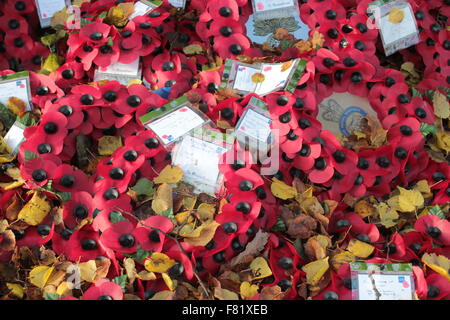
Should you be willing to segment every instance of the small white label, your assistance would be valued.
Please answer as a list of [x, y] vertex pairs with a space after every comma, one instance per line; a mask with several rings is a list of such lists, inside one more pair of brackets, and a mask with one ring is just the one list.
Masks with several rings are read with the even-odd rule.
[[21, 125], [21, 124], [14, 123], [5, 136], [4, 139], [11, 149], [13, 154], [17, 153], [19, 150], [20, 145], [24, 140], [24, 129]]
[[411, 276], [407, 275], [381, 274], [373, 274], [371, 279], [367, 273], [358, 273], [357, 282], [358, 280], [358, 288], [359, 300], [376, 300], [376, 296], [375, 287], [380, 295], [379, 300], [413, 300], [412, 291], [412, 283]]
[[146, 124], [146, 126], [150, 129], [160, 138], [162, 142], [166, 145], [176, 140], [187, 133], [203, 124], [206, 121], [190, 108], [188, 107], [181, 107], [175, 111], [170, 113], [163, 117], [153, 122]]
[[252, 1], [256, 1], [254, 6], [256, 11], [258, 12], [262, 12], [272, 10], [285, 8], [294, 6], [294, 1], [292, 0], [254, 0]]
[[177, 147], [175, 156], [173, 160], [172, 164], [181, 167], [183, 171], [183, 181], [195, 187], [195, 192], [201, 193], [214, 194], [218, 188], [219, 172], [219, 164], [220, 156], [228, 150], [226, 148], [188, 135], [183, 138], [183, 139]]
[[271, 130], [270, 126], [271, 122], [271, 119], [266, 117], [263, 115], [251, 109], [247, 109], [247, 110], [240, 123], [236, 131], [265, 143], [267, 143], [268, 139], [271, 134]]
[[22, 99], [26, 104], [26, 111], [29, 111], [33, 108], [30, 104], [29, 88], [29, 84], [28, 79], [20, 78], [22, 79], [17, 79], [7, 80], [3, 82], [0, 82], [0, 102], [6, 106], [7, 100], [12, 97], [16, 97]]

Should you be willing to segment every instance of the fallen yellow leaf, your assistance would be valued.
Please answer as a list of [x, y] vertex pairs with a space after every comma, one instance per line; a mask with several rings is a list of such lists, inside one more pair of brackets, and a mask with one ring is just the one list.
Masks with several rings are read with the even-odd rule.
[[174, 291], [177, 286], [177, 281], [170, 278], [170, 276], [166, 273], [162, 273], [162, 277], [165, 283], [169, 289], [170, 291]]
[[173, 204], [172, 188], [171, 188], [169, 184], [166, 183], [162, 183], [158, 188], [151, 206], [153, 211], [159, 215], [168, 210], [172, 208]]
[[399, 218], [397, 211], [389, 207], [386, 203], [382, 202], [377, 205], [376, 208], [379, 215], [381, 224], [387, 228], [390, 228], [398, 224], [396, 220]]
[[210, 242], [213, 238], [215, 234], [216, 229], [221, 225], [214, 220], [212, 221], [203, 223], [202, 225], [195, 229], [189, 234], [183, 234], [180, 232], [181, 236], [185, 237], [184, 241], [189, 243], [195, 246], [204, 246]]
[[214, 218], [215, 210], [215, 205], [213, 204], [203, 203], [199, 205], [197, 209], [197, 212], [201, 220], [205, 221], [207, 220], [211, 220]]
[[30, 283], [42, 289], [44, 288], [51, 275], [54, 270], [54, 267], [42, 266], [35, 266], [30, 272], [29, 276], [30, 280]]
[[376, 212], [372, 204], [371, 204], [366, 200], [361, 200], [356, 203], [354, 208], [356, 213], [358, 213], [361, 217], [362, 218], [366, 218], [366, 217], [374, 215]]
[[262, 279], [263, 278], [268, 277], [272, 275], [272, 272], [265, 258], [261, 257], [256, 257], [250, 264], [250, 268], [252, 272], [253, 278], [252, 276], [252, 280]]
[[282, 181], [279, 180], [275, 178], [273, 178], [273, 182], [274, 181], [271, 185], [271, 190], [274, 196], [283, 200], [285, 200], [293, 198], [297, 195], [297, 191], [295, 187], [289, 186]]
[[371, 245], [353, 238], [349, 243], [347, 247], [347, 250], [356, 256], [362, 258], [366, 258], [371, 255], [375, 248], [375, 247]]
[[311, 262], [303, 266], [302, 269], [306, 274], [306, 280], [307, 284], [313, 285], [317, 285], [320, 281], [329, 268], [329, 264], [328, 261], [329, 257], [325, 257], [325, 258]]
[[6, 283], [7, 289], [8, 287], [9, 291], [10, 289], [12, 294], [21, 299], [23, 298], [24, 294], [24, 289], [21, 285], [12, 283]]
[[229, 290], [218, 287], [214, 288], [214, 295], [217, 299], [222, 300], [239, 300], [239, 298], [237, 294]]
[[183, 177], [183, 172], [181, 168], [177, 166], [167, 165], [160, 173], [158, 177], [154, 179], [154, 183], [156, 184], [160, 184], [164, 183], [173, 184], [180, 182]]
[[256, 285], [251, 285], [249, 282], [245, 281], [246, 282], [242, 282], [240, 286], [240, 294], [243, 300], [249, 300], [253, 298], [258, 292], [259, 287]]
[[157, 252], [153, 252], [151, 256], [146, 260], [144, 265], [147, 271], [152, 272], [161, 273], [168, 272], [166, 271], [172, 267], [172, 266], [176, 264], [176, 261], [170, 258], [166, 255], [162, 253]]
[[253, 83], [260, 83], [264, 82], [265, 78], [264, 74], [260, 73], [256, 73], [252, 75], [252, 79], [251, 77]]
[[430, 253], [432, 254], [425, 253], [422, 257], [422, 259], [423, 263], [436, 272], [444, 277], [449, 281], [450, 281], [449, 269], [450, 269], [450, 259], [442, 255], [437, 255], [434, 253]]
[[388, 199], [387, 204], [392, 208], [397, 211], [404, 212], [411, 212], [424, 205], [424, 200], [423, 195], [419, 191], [415, 190], [408, 190], [401, 187], [397, 187], [401, 193], [399, 195], [392, 197]]
[[447, 156], [450, 152], [450, 135], [448, 132], [442, 131], [437, 131], [436, 136], [436, 143], [437, 147], [445, 151]]
[[18, 219], [20, 219], [32, 226], [35, 226], [41, 223], [51, 210], [51, 207], [49, 202], [46, 198], [45, 194], [41, 192], [35, 192], [33, 196], [29, 202], [22, 208], [18, 215]]
[[434, 111], [436, 116], [442, 119], [446, 119], [450, 117], [450, 105], [446, 98], [442, 93], [437, 90], [434, 92], [433, 99]]
[[15, 114], [21, 116], [22, 116], [26, 113], [26, 109], [27, 105], [26, 102], [21, 99], [17, 97], [11, 97], [7, 99], [6, 104], [10, 111]]

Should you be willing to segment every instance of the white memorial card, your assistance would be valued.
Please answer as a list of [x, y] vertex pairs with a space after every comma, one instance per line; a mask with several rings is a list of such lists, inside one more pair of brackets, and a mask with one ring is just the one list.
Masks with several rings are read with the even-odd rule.
[[236, 130], [238, 134], [242, 134], [248, 136], [257, 140], [266, 144], [272, 132], [270, 126], [272, 120], [258, 112], [254, 111], [253, 109], [249, 108], [243, 116]]
[[186, 135], [177, 146], [175, 150], [175, 155], [173, 158], [172, 164], [180, 167], [183, 171], [183, 181], [191, 185], [195, 188], [195, 192], [211, 194], [212, 195], [217, 191], [220, 177], [219, 166], [219, 162], [222, 156], [227, 150], [225, 147], [197, 138], [193, 136]]
[[260, 63], [248, 64], [233, 60], [227, 59], [225, 63], [225, 67], [223, 72], [221, 88], [229, 87], [236, 90], [239, 94], [255, 93], [261, 96], [268, 94], [275, 91], [284, 90], [292, 93], [295, 89], [299, 79], [300, 79], [306, 65], [306, 61], [301, 59], [292, 60], [281, 63]]
[[21, 99], [25, 104], [25, 110], [22, 110], [23, 112], [32, 110], [31, 97], [31, 89], [29, 77], [29, 72], [21, 72], [15, 74], [5, 75], [3, 80], [0, 80], [0, 103], [6, 106], [8, 99], [13, 97]]
[[4, 138], [5, 141], [11, 149], [13, 151], [10, 153], [14, 154], [18, 153], [20, 145], [24, 140], [24, 134], [25, 126], [21, 123], [17, 121], [16, 121], [6, 134]]
[[59, 11], [63, 9], [67, 6], [70, 6], [71, 4], [70, 0], [35, 0], [36, 5], [40, 21], [41, 27], [45, 28], [50, 26], [52, 17]]
[[194, 129], [202, 125], [205, 121], [203, 118], [190, 108], [186, 106], [178, 109], [152, 122], [145, 125], [154, 132], [161, 140], [165, 145], [170, 143], [176, 140], [189, 132]]
[[95, 72], [94, 77], [94, 81], [109, 80], [115, 80], [119, 82], [124, 85], [128, 85], [129, 81], [138, 79], [139, 81], [142, 77], [142, 70], [140, 66], [140, 57], [133, 62], [129, 64], [125, 64], [117, 62], [113, 63], [106, 68], [98, 67]]
[[369, 10], [373, 13], [379, 29], [386, 56], [388, 56], [398, 51], [419, 43], [419, 33], [414, 13], [408, 2], [402, 1], [394, 1], [387, 4], [376, 7], [370, 7]]
[[260, 83], [255, 92], [257, 94], [262, 96], [274, 91], [277, 91], [281, 89], [286, 85], [289, 78], [291, 74], [291, 72], [295, 65], [295, 63], [291, 63], [291, 65], [287, 67], [286, 64], [262, 64], [262, 73], [264, 77], [264, 81]]
[[352, 298], [355, 300], [414, 300], [414, 284], [412, 268], [411, 264], [394, 263], [382, 264], [358, 262], [350, 262], [351, 278], [353, 283]]

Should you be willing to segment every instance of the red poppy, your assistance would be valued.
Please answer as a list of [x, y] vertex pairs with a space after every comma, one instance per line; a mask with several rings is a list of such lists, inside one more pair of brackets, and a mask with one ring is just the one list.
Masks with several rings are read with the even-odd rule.
[[40, 157], [29, 160], [24, 163], [21, 168], [21, 173], [22, 177], [30, 182], [32, 186], [39, 187], [46, 185], [48, 181], [54, 179], [55, 175], [55, 171], [58, 165], [53, 161], [44, 159]]
[[67, 62], [59, 67], [54, 74], [54, 80], [57, 85], [62, 88], [69, 88], [74, 85], [82, 83], [81, 81], [85, 74], [82, 63], [79, 63], [75, 61], [70, 61], [72, 62]]
[[111, 227], [103, 231], [100, 238], [100, 241], [104, 246], [121, 253], [134, 253], [137, 249], [137, 243], [135, 235], [135, 227], [131, 222], [127, 221], [118, 221], [120, 222], [113, 223]]
[[67, 120], [66, 127], [68, 129], [73, 129], [78, 127], [83, 121], [84, 116], [80, 106], [73, 106], [69, 104], [70, 99], [69, 97], [65, 97], [57, 100], [55, 103], [47, 102], [44, 108], [44, 113], [56, 112], [57, 111], [65, 116]]
[[122, 289], [120, 285], [114, 282], [108, 280], [102, 279], [95, 282], [83, 295], [81, 299], [84, 300], [123, 300], [123, 293]]
[[64, 223], [66, 227], [73, 229], [78, 226], [81, 221], [88, 218], [91, 218], [93, 214], [93, 208], [92, 197], [89, 193], [82, 191], [77, 192], [73, 192], [71, 195], [71, 199], [63, 204], [63, 213]]
[[50, 218], [46, 218], [37, 226], [30, 226], [24, 230], [13, 230], [16, 240], [16, 246], [19, 247], [24, 247], [22, 246], [28, 247], [41, 246], [49, 242], [53, 238], [54, 232], [54, 224]]
[[420, 122], [416, 119], [409, 117], [399, 122], [388, 130], [388, 140], [391, 144], [406, 148], [411, 148], [417, 145], [422, 141], [423, 137], [422, 133], [420, 130]]
[[88, 224], [72, 233], [66, 243], [63, 249], [66, 257], [71, 261], [77, 261], [84, 262], [95, 259], [101, 256], [112, 256], [113, 253], [106, 247], [102, 243], [99, 238], [98, 232], [93, 229], [91, 225]]
[[450, 292], [450, 282], [446, 278], [439, 274], [433, 273], [426, 277], [427, 288], [427, 292], [423, 296], [419, 296], [420, 298], [428, 300], [446, 300]]
[[415, 229], [423, 234], [428, 236], [432, 238], [434, 242], [446, 246], [450, 245], [450, 222], [435, 215], [429, 214], [423, 216], [416, 220], [414, 227]]
[[173, 230], [173, 225], [170, 219], [162, 216], [151, 216], [145, 220], [138, 223], [137, 227], [134, 233], [137, 241], [141, 247], [145, 250], [155, 252], [161, 252], [165, 241], [165, 234], [169, 233]]
[[0, 29], [7, 34], [15, 35], [26, 34], [28, 33], [28, 24], [25, 18], [18, 14], [14, 13], [9, 13], [11, 14], [3, 15], [0, 19]]

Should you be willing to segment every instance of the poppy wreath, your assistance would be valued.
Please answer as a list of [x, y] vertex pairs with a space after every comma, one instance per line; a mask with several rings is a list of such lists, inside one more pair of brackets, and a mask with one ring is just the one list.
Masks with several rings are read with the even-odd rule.
[[[379, 59], [378, 29], [368, 29], [366, 12], [369, 1], [300, 1], [301, 18], [310, 26], [310, 40], [296, 43], [275, 56], [265, 48], [251, 43], [244, 26], [252, 13], [251, 2], [240, 0], [212, 1], [191, 1], [184, 16], [177, 15], [166, 3], [149, 14], [124, 22], [112, 13], [119, 4], [111, 0], [84, 2], [81, 7], [82, 26], [79, 32], [64, 26], [68, 38], [57, 39], [49, 51], [30, 30], [39, 23], [34, 6], [8, 0], [2, 6], [3, 15], [0, 20], [5, 46], [0, 59], [5, 74], [29, 69], [33, 104], [40, 114], [38, 123], [27, 128], [17, 157], [23, 182], [0, 189], [0, 213], [9, 221], [23, 218], [0, 234], [0, 257], [2, 261], [12, 260], [15, 247], [41, 247], [84, 267], [95, 265], [97, 278], [86, 280], [84, 295], [60, 289], [56, 295], [44, 294], [47, 299], [124, 300], [125, 272], [133, 278], [134, 296], [140, 299], [168, 297], [184, 298], [176, 289], [178, 282], [185, 282], [198, 288], [193, 296], [209, 297], [225, 294], [209, 281], [211, 275], [232, 294], [239, 293], [243, 299], [269, 299], [280, 296], [285, 299], [351, 299], [353, 284], [348, 262], [356, 259], [385, 264], [401, 262], [413, 264], [415, 292], [419, 299], [448, 299], [450, 294], [448, 275], [438, 260], [450, 257], [450, 228], [448, 217], [450, 170], [448, 163], [428, 153], [427, 142], [432, 139], [431, 127], [436, 123], [435, 97], [429, 91], [445, 96], [448, 79], [447, 30], [434, 26], [448, 12], [443, 1], [411, 1], [421, 32], [421, 42], [412, 49], [401, 50], [400, 55], [424, 74], [414, 89], [410, 89], [414, 68], [407, 73], [386, 67]], [[278, 91], [259, 98], [268, 104], [273, 129], [279, 133], [280, 169], [272, 176], [260, 175], [261, 169], [248, 150], [236, 143], [230, 151], [235, 162], [221, 164], [219, 168], [224, 177], [225, 192], [218, 194], [211, 219], [205, 221], [197, 217], [210, 236], [192, 242], [190, 233], [180, 233], [180, 227], [187, 218], [179, 212], [157, 214], [145, 194], [135, 194], [142, 182], [148, 181], [147, 189], [171, 162], [171, 157], [154, 134], [141, 124], [139, 117], [183, 95], [221, 127], [234, 128], [253, 94], [242, 97], [230, 92], [219, 90], [223, 68], [219, 63], [225, 59], [263, 59], [267, 54], [277, 63], [299, 58], [307, 60], [306, 68], [293, 93]], [[378, 117], [367, 122], [369, 131], [340, 139], [324, 128], [317, 118], [321, 102], [334, 93], [346, 93], [367, 98]], [[142, 56], [144, 83], [121, 84], [116, 81], [92, 82], [95, 68], [108, 66], [115, 62], [130, 63]], [[235, 273], [246, 269], [252, 270], [238, 291], [223, 279], [227, 272]], [[64, 57], [64, 63], [47, 74], [38, 72], [51, 53]], [[49, 209], [42, 219], [21, 211], [21, 206], [28, 203]], [[398, 212], [406, 215], [423, 207], [420, 217], [400, 219]], [[148, 90], [171, 89], [165, 98]], [[28, 50], [16, 51], [19, 36]], [[105, 149], [104, 153], [92, 158], [88, 151]], [[124, 10], [135, 1], [122, 1]], [[174, 202], [182, 200], [175, 189]], [[336, 244], [331, 257], [325, 253]], [[164, 192], [160, 184], [155, 193]]]

